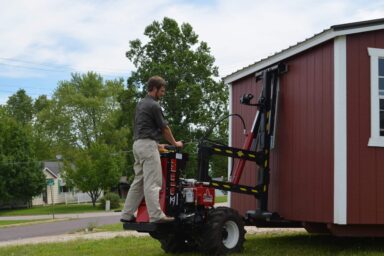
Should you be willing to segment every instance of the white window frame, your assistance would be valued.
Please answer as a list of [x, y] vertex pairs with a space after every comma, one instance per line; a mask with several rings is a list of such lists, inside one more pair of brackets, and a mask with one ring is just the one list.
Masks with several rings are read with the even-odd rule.
[[368, 53], [370, 57], [371, 69], [370, 67], [371, 73], [371, 136], [368, 143], [368, 146], [375, 147], [384, 147], [384, 136], [380, 136], [380, 110], [379, 99], [382, 98], [379, 94], [379, 68], [378, 64], [379, 62], [379, 58], [384, 58], [384, 49], [374, 48], [368, 48]]

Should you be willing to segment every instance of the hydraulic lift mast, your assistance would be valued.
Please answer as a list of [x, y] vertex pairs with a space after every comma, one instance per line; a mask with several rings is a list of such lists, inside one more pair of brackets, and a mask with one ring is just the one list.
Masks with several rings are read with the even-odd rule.
[[[271, 144], [271, 140], [275, 127], [276, 108], [278, 95], [278, 84], [279, 78], [283, 73], [287, 72], [287, 66], [284, 64], [280, 64], [262, 71], [256, 74], [256, 81], [262, 81], [262, 90], [257, 103], [252, 105], [251, 100], [255, 97], [251, 94], [244, 94], [240, 101], [243, 105], [256, 106], [258, 110], [255, 117], [251, 131], [249, 132], [242, 148], [237, 148], [225, 146], [209, 141], [200, 144], [198, 156], [199, 162], [199, 167], [198, 180], [210, 182], [210, 186], [223, 190], [254, 195], [259, 201], [259, 207], [256, 211], [252, 211], [251, 215], [272, 215], [267, 211], [268, 199], [268, 193], [270, 170], [269, 164]], [[209, 157], [212, 155], [221, 155], [239, 159], [229, 182], [216, 181], [212, 181], [208, 174], [209, 164]], [[257, 185], [253, 187], [241, 185], [239, 183], [246, 161], [253, 161], [259, 166], [258, 171], [258, 180]]]

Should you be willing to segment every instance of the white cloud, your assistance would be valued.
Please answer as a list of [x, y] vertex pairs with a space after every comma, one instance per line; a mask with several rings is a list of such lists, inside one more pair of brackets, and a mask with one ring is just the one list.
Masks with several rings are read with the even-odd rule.
[[[143, 39], [144, 28], [154, 20], [160, 20], [165, 16], [176, 19], [179, 23], [188, 22], [192, 25], [201, 40], [207, 41], [219, 66], [221, 75], [226, 75], [309, 37], [335, 24], [384, 17], [384, 5], [379, 1], [303, 1], [259, 1], [245, 0], [233, 1], [229, 0], [192, 2], [186, 1], [157, 0], [147, 1], [130, 0], [100, 1], [58, 0], [54, 1], [46, 0], [16, 0], [12, 1], [0, 0], [0, 58], [10, 58], [48, 64], [69, 66], [81, 71], [92, 69], [104, 74], [122, 72], [127, 74], [134, 68], [125, 56], [129, 41], [138, 38]], [[28, 77], [32, 71], [27, 69], [23, 74]], [[22, 70], [11, 73], [21, 75]]]

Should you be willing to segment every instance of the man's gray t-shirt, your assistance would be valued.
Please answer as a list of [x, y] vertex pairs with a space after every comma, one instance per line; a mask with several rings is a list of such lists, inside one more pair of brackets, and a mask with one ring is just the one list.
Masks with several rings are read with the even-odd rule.
[[155, 99], [148, 95], [140, 101], [136, 107], [134, 125], [134, 140], [143, 139], [150, 139], [154, 140], [158, 142], [162, 139], [162, 129], [168, 125], [167, 121], [165, 119], [161, 108], [159, 104]]

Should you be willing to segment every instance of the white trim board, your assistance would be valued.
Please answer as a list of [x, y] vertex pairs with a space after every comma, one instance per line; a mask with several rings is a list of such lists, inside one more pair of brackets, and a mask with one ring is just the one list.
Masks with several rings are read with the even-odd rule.
[[378, 81], [379, 77], [378, 66], [378, 62], [379, 58], [384, 58], [384, 49], [374, 48], [368, 48], [368, 53], [370, 57], [370, 75], [371, 103], [371, 134], [370, 138], [368, 142], [368, 146], [373, 147], [384, 147], [384, 137], [380, 135], [380, 116], [379, 112], [380, 108], [379, 103], [379, 83]]
[[340, 36], [334, 40], [334, 189], [333, 222], [336, 224], [347, 224], [347, 78], [346, 65], [347, 61], [346, 50], [346, 36]]
[[53, 178], [58, 178], [58, 177], [54, 172], [49, 169], [50, 168], [45, 167], [44, 170], [48, 172], [50, 175], [51, 173], [51, 176], [55, 177]]

